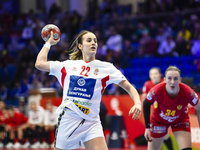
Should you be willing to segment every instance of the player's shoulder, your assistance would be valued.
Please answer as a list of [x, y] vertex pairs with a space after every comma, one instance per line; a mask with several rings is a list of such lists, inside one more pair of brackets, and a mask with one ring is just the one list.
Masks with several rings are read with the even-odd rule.
[[113, 67], [114, 65], [112, 63], [104, 61], [98, 60], [96, 60], [98, 59], [94, 60], [95, 64], [95, 66], [99, 66], [108, 67]]
[[57, 64], [58, 62], [60, 66], [69, 66], [67, 67], [74, 66], [80, 66], [86, 63], [82, 60], [72, 60], [68, 59], [68, 60], [61, 61], [57, 61]]
[[188, 102], [193, 105], [193, 106], [197, 104], [199, 98], [198, 97], [198, 96], [194, 90], [187, 85], [183, 83], [178, 84], [180, 85], [180, 93], [181, 91], [184, 95], [183, 94], [183, 98], [185, 98], [190, 101]]
[[152, 89], [156, 90], [155, 89], [158, 91], [163, 90], [166, 84], [164, 81], [163, 82], [156, 84]]
[[103, 61], [96, 59], [95, 62], [96, 63], [102, 64], [113, 65], [111, 62]]
[[187, 85], [186, 84], [181, 82], [179, 85], [182, 89], [187, 90], [191, 90], [191, 88]]
[[187, 85], [183, 83], [181, 83], [179, 84], [181, 91], [182, 92], [186, 94], [192, 94], [190, 93], [194, 90]]
[[[115, 67], [114, 66], [112, 63], [108, 62], [95, 59], [96, 60], [94, 60], [88, 64], [94, 67], [94, 66], [98, 67], [109, 68]], [[69, 65], [70, 63], [70, 66], [74, 66], [79, 65], [77, 66], [81, 65], [86, 64], [88, 63], [82, 60], [67, 60], [63, 61], [54, 61], [60, 64], [59, 65], [63, 66], [64, 64], [64, 67], [67, 63]]]
[[71, 62], [69, 60], [61, 61], [55, 60], [57, 61], [50, 61], [50, 63], [56, 65], [56, 66], [61, 65], [67, 64], [65, 63], [67, 62]]
[[15, 111], [15, 116], [17, 117], [18, 116], [22, 116], [22, 113]]
[[145, 82], [144, 85], [147, 86], [151, 85], [153, 83], [151, 82], [153, 81], [149, 80]]
[[165, 88], [165, 84], [166, 86], [165, 82], [161, 82], [163, 83], [159, 83], [152, 88], [151, 89], [148, 93], [147, 96], [147, 100], [157, 99], [159, 97], [163, 95], [160, 93], [164, 93], [162, 92]]

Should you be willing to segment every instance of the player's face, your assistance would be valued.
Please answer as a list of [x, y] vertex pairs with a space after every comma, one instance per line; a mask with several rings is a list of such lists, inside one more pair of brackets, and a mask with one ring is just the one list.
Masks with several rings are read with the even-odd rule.
[[52, 111], [52, 107], [53, 108], [51, 104], [46, 104], [46, 109], [50, 111]]
[[160, 72], [156, 69], [151, 69], [149, 73], [149, 76], [152, 82], [155, 84], [159, 83], [161, 80], [161, 76]]
[[98, 44], [97, 45], [97, 40], [96, 36], [92, 33], [89, 32], [82, 36], [82, 44], [79, 44], [79, 48], [82, 50], [83, 54], [90, 55], [95, 55], [97, 50]]
[[8, 110], [4, 109], [3, 108], [2, 112], [5, 118], [9, 118]]
[[0, 110], [1, 110], [5, 107], [5, 103], [2, 101], [0, 101]]
[[15, 113], [14, 110], [9, 109], [8, 112], [8, 113], [10, 117], [14, 117]]
[[31, 103], [30, 108], [32, 109], [30, 110], [37, 111], [37, 107], [35, 103]]
[[170, 70], [172, 71], [167, 71], [165, 78], [166, 86], [168, 90], [172, 91], [176, 91], [179, 87], [179, 83], [181, 82], [181, 78], [179, 72], [174, 70]]

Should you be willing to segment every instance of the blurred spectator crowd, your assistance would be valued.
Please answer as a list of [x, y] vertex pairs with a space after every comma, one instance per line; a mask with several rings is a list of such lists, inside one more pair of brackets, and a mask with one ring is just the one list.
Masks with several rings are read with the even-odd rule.
[[[44, 43], [41, 37], [41, 29], [47, 24], [55, 24], [60, 28], [61, 34], [61, 39], [58, 45], [52, 47], [49, 56], [49, 60], [64, 60], [68, 59], [69, 54], [68, 50], [71, 42], [76, 35], [80, 31], [84, 29], [88, 30], [94, 33], [98, 39], [97, 59], [103, 60], [114, 63], [117, 68], [121, 69], [130, 67], [129, 60], [146, 57], [160, 57], [167, 56], [178, 57], [184, 55], [192, 55], [196, 57], [194, 65], [199, 63], [200, 49], [200, 22], [199, 18], [200, 12], [200, 3], [194, 0], [148, 0], [143, 3], [138, 3], [138, 13], [132, 14], [133, 8], [131, 4], [123, 5], [119, 5], [116, 0], [103, 0], [100, 4], [95, 0], [88, 2], [88, 11], [86, 17], [76, 11], [70, 12], [62, 12], [60, 7], [54, 3], [48, 12], [43, 6], [39, 14], [31, 10], [27, 13], [20, 13], [14, 14], [2, 8], [0, 3], [0, 99], [4, 101], [8, 104], [18, 106], [21, 101], [27, 101], [29, 90], [41, 88], [56, 88], [58, 97], [62, 95], [62, 89], [56, 78], [38, 70], [34, 66], [37, 55]], [[20, 101], [20, 97], [25, 98]]]

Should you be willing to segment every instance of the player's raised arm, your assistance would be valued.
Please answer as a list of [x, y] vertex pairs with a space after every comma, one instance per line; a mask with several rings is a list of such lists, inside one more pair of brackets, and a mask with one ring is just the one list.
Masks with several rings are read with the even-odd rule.
[[50, 64], [47, 60], [48, 53], [50, 49], [51, 46], [57, 44], [59, 42], [60, 38], [58, 40], [54, 40], [53, 37], [53, 31], [51, 31], [51, 36], [48, 40], [44, 45], [40, 51], [37, 57], [35, 65], [36, 68], [42, 71], [50, 72]]

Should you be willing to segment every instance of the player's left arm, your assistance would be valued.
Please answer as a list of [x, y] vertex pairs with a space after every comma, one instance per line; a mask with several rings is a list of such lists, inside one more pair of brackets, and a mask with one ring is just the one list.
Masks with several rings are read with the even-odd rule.
[[200, 100], [198, 100], [197, 105], [194, 106], [194, 107], [196, 110], [197, 117], [199, 124], [199, 128], [200, 126]]
[[118, 85], [123, 88], [123, 89], [127, 91], [127, 92], [131, 97], [134, 101], [135, 105], [130, 109], [129, 114], [129, 115], [133, 114], [133, 117], [132, 117], [135, 121], [135, 119], [139, 119], [141, 114], [141, 104], [140, 97], [136, 89], [132, 86], [128, 80], [124, 80], [122, 81], [118, 84]]

